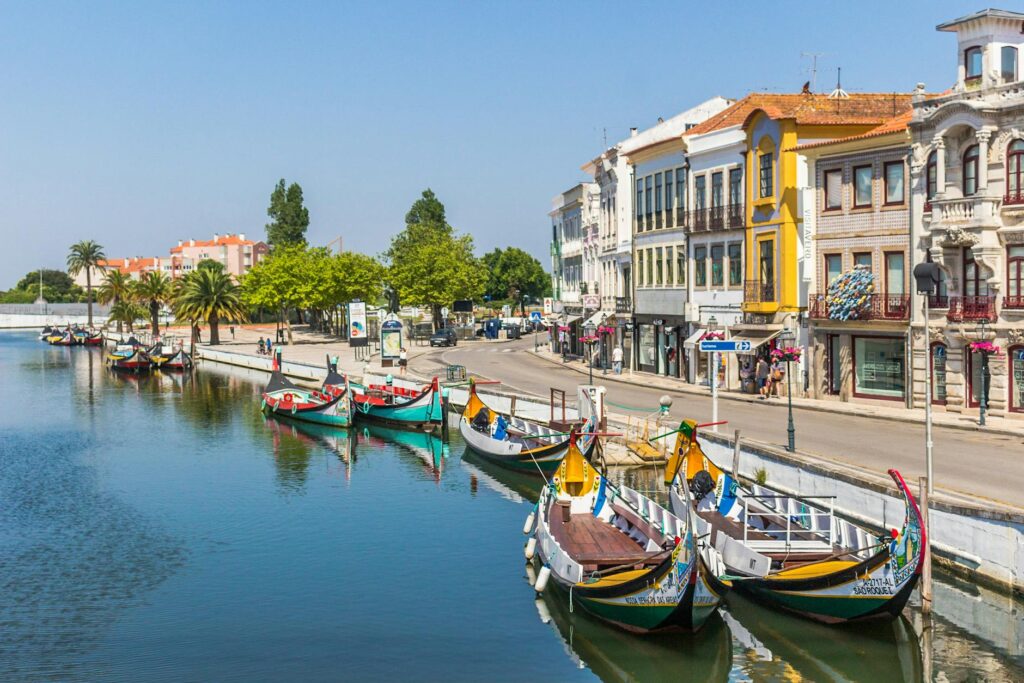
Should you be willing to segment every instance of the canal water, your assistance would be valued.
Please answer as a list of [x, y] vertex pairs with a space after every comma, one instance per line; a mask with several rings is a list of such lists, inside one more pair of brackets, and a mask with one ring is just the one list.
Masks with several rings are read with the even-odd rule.
[[[936, 616], [929, 631], [913, 608], [900, 621], [829, 628], [766, 610], [735, 595], [701, 633], [636, 637], [595, 622], [554, 595], [536, 600], [523, 567], [521, 526], [537, 494], [537, 482], [491, 469], [467, 455], [456, 433], [448, 444], [424, 435], [361, 427], [349, 433], [267, 420], [258, 411], [262, 374], [204, 365], [195, 376], [116, 377], [104, 368], [100, 350], [51, 347], [25, 332], [3, 332], [0, 343], [0, 681], [813, 681], [1024, 680], [1023, 606], [1005, 596], [945, 577], [936, 585]], [[648, 476], [624, 473], [639, 488], [656, 486]]]

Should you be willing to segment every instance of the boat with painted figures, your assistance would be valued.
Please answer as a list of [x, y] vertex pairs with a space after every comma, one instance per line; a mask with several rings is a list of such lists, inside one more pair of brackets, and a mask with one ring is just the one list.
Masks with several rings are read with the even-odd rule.
[[629, 487], [614, 485], [585, 459], [573, 435], [568, 451], [549, 486], [545, 487], [524, 531], [532, 535], [525, 548], [526, 557], [541, 564], [533, 588], [542, 594], [550, 580], [567, 595], [571, 605], [582, 607], [594, 616], [636, 633], [666, 630], [698, 630], [717, 609], [728, 584], [716, 578], [725, 569], [716, 550], [694, 533], [694, 514], [686, 509], [680, 517]]
[[389, 383], [385, 384], [362, 384], [350, 383], [353, 412], [357, 420], [379, 423], [396, 427], [429, 431], [441, 430], [445, 417], [438, 378], [434, 377], [429, 384], [416, 388], [406, 388]]
[[107, 354], [106, 359], [107, 366], [114, 370], [118, 371], [138, 373], [149, 371], [154, 367], [150, 358], [140, 346], [126, 348], [118, 347], [113, 351]]
[[280, 370], [279, 356], [275, 356], [274, 369], [262, 396], [261, 408], [264, 413], [319, 424], [337, 427], [348, 427], [352, 422], [351, 392], [346, 384], [342, 390], [329, 392], [299, 387], [285, 377]]
[[477, 383], [470, 380], [469, 395], [459, 423], [460, 432], [468, 447], [486, 461], [513, 471], [548, 477], [555, 472], [568, 451], [571, 431], [579, 432], [577, 443], [585, 457], [589, 457], [596, 444], [597, 418], [593, 398], [587, 386], [581, 386], [578, 390], [579, 422], [568, 426], [564, 423], [542, 422], [499, 412], [486, 405], [477, 393]]
[[720, 551], [736, 588], [763, 604], [790, 611], [828, 624], [872, 618], [894, 618], [901, 614], [921, 574], [926, 551], [925, 530], [917, 503], [898, 470], [888, 471], [904, 501], [905, 513], [902, 527], [880, 535], [835, 515], [832, 497], [796, 497], [762, 484], [743, 486], [705, 455], [697, 439], [697, 423], [688, 419], [680, 425], [666, 471], [672, 510], [679, 515], [693, 508], [698, 516], [697, 534], [708, 537]]
[[83, 344], [87, 346], [101, 346], [104, 339], [102, 332], [98, 331], [90, 331], [83, 340]]
[[66, 346], [72, 346], [76, 343], [75, 338], [70, 328], [63, 331], [56, 332], [48, 337], [47, 340], [51, 345]]
[[46, 325], [40, 333], [39, 338], [40, 341], [46, 341], [51, 336], [60, 332], [55, 326]]
[[193, 362], [191, 356], [181, 348], [174, 350], [173, 347], [169, 349], [159, 345], [155, 353], [149, 355], [155, 367], [162, 370], [181, 371], [185, 371], [191, 368]]

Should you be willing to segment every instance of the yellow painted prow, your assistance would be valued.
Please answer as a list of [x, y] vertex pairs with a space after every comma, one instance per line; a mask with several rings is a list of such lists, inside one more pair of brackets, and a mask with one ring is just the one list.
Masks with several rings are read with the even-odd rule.
[[559, 489], [566, 494], [573, 497], [583, 496], [597, 487], [600, 477], [596, 469], [588, 462], [579, 449], [574, 438], [572, 438], [566, 455], [562, 461], [555, 477], [555, 482]]

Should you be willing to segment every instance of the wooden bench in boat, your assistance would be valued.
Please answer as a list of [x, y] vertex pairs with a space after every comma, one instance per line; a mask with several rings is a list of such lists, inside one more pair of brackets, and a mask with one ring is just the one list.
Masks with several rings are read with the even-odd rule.
[[[758, 551], [770, 558], [781, 567], [821, 560], [842, 552], [845, 550], [841, 546], [826, 547], [812, 550], [798, 549], [785, 550], [785, 541], [771, 536], [763, 532], [753, 529], [748, 529], [746, 539], [753, 544], [775, 544], [779, 545], [779, 551]], [[736, 520], [725, 516], [716, 511], [710, 510], [704, 510], [697, 513], [700, 517], [706, 521], [716, 530], [742, 542], [744, 536], [744, 525]], [[813, 535], [813, 531], [790, 534], [794, 539]]]
[[556, 505], [549, 520], [552, 535], [571, 557], [587, 569], [595, 569], [601, 566], [634, 565], [658, 564], [664, 557], [650, 559], [651, 553], [646, 552], [642, 546], [619, 529], [595, 517], [589, 513], [570, 515], [567, 521], [563, 520], [561, 505]]

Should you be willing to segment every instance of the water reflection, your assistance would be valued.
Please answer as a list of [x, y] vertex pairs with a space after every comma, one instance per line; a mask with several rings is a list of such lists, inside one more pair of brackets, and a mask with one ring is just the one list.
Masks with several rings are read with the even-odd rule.
[[398, 447], [399, 454], [412, 457], [411, 462], [417, 463], [428, 477], [440, 482], [445, 462], [449, 455], [449, 445], [433, 434], [419, 431], [395, 429], [377, 425], [356, 426], [361, 442], [368, 444], [371, 449], [380, 449], [386, 444], [392, 444]]
[[272, 436], [273, 451], [278, 480], [284, 491], [295, 492], [301, 491], [306, 482], [311, 460], [313, 455], [325, 451], [334, 455], [341, 466], [346, 481], [350, 481], [352, 469], [356, 456], [356, 440], [350, 436], [348, 431], [331, 427], [292, 420], [282, 416], [263, 416], [263, 423]]

